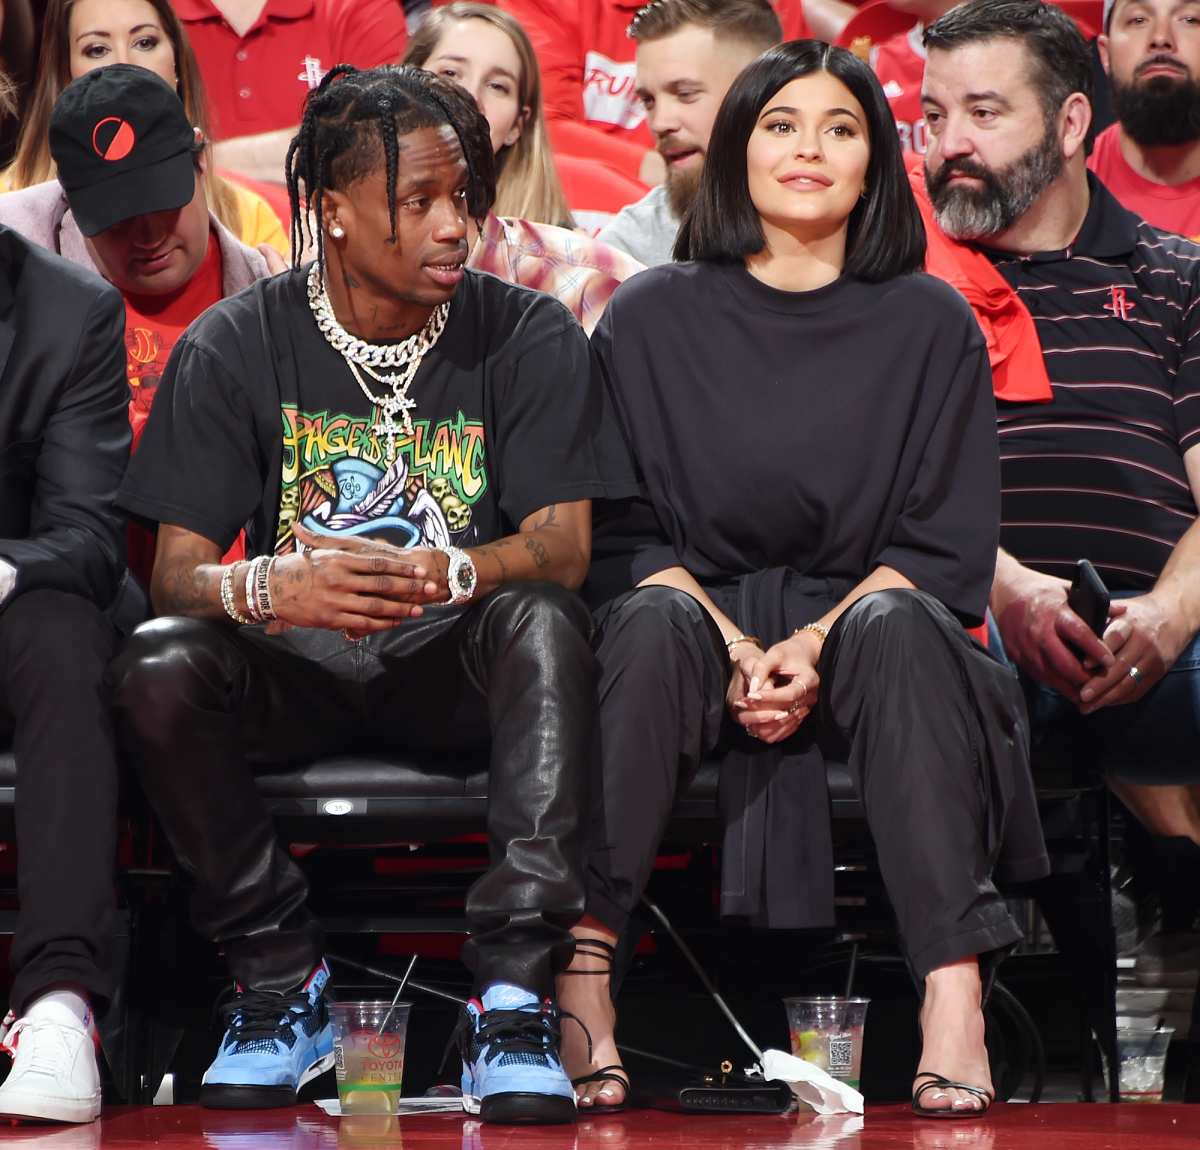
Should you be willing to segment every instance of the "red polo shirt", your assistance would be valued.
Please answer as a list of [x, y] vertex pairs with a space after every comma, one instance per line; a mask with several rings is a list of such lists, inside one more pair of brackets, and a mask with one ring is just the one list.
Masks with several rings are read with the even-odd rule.
[[173, 0], [174, 8], [185, 25], [200, 66], [208, 96], [213, 139], [225, 139], [292, 127], [299, 123], [304, 97], [336, 63], [347, 63], [363, 68], [400, 61], [406, 44], [406, 23], [400, 0], [268, 0], [259, 18], [243, 38], [236, 35], [210, 0]]
[[[544, 102], [552, 143], [556, 151], [602, 161], [636, 181], [644, 153], [654, 145], [636, 89], [636, 42], [626, 34], [630, 21], [647, 0], [497, 0], [497, 5], [517, 18], [529, 35], [539, 59], [543, 83]], [[776, 0], [785, 31], [796, 37], [806, 32], [800, 0]]]

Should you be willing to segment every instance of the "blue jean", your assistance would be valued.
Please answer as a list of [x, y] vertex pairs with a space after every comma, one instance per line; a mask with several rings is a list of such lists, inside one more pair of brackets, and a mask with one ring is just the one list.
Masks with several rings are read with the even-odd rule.
[[[1127, 783], [1154, 785], [1200, 784], [1200, 636], [1195, 636], [1163, 678], [1135, 703], [1107, 707], [1086, 716], [1080, 714], [1075, 705], [1056, 691], [1020, 673], [1028, 705], [1035, 765], [1041, 758], [1073, 759]], [[995, 623], [989, 618], [989, 642], [992, 652], [1006, 658]]]

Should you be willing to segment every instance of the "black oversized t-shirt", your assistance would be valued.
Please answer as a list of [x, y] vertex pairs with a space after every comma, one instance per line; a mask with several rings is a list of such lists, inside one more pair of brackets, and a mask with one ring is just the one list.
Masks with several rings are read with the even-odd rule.
[[857, 582], [881, 564], [893, 567], [972, 625], [983, 617], [994, 569], [999, 527], [999, 473], [994, 401], [984, 339], [967, 304], [950, 286], [920, 273], [873, 285], [846, 276], [819, 290], [797, 293], [778, 291], [753, 278], [742, 265], [696, 263], [660, 266], [628, 280], [616, 292], [591, 339], [612, 388], [654, 515], [599, 515], [593, 549], [610, 577], [606, 592], [617, 591], [608, 557], [625, 550], [627, 584], [677, 564], [708, 587], [781, 566], [811, 577]]
[[[572, 315], [551, 297], [470, 270], [453, 297], [444, 333], [419, 367], [411, 386], [413, 434], [397, 433], [395, 461], [387, 459], [387, 436], [375, 427], [376, 411], [338, 352], [322, 337], [306, 300], [306, 269], [265, 280], [204, 312], [175, 347], [137, 455], [123, 485], [120, 503], [137, 516], [194, 531], [224, 548], [247, 523], [249, 554], [291, 551], [296, 520], [318, 533], [377, 536], [402, 546], [476, 546], [515, 531], [524, 517], [556, 502], [622, 497], [633, 489], [631, 465], [585, 336]], [[388, 389], [364, 374], [368, 387], [378, 396]]]

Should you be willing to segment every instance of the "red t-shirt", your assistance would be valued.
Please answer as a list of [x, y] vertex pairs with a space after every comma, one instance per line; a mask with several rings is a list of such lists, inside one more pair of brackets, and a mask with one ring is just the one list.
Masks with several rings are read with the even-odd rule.
[[1088, 166], [1122, 205], [1156, 227], [1200, 240], [1200, 177], [1179, 185], [1169, 186], [1153, 182], [1140, 174], [1128, 162], [1120, 150], [1119, 124], [1113, 124], [1097, 136], [1093, 152], [1088, 161]]
[[927, 149], [927, 135], [920, 95], [925, 65], [925, 53], [921, 41], [922, 27], [916, 24], [911, 30], [887, 38], [870, 49], [870, 62], [882, 86], [896, 121], [902, 149], [924, 155]]
[[[497, 5], [517, 18], [529, 35], [539, 59], [547, 120], [554, 151], [602, 161], [629, 178], [638, 179], [641, 161], [653, 142], [636, 89], [636, 42], [627, 35], [628, 25], [647, 0], [497, 0]], [[776, 0], [787, 37], [807, 34], [800, 0]]]
[[294, 127], [299, 121], [305, 96], [336, 63], [347, 63], [364, 69], [401, 60], [407, 40], [405, 18], [400, 0], [268, 0], [257, 22], [239, 39], [210, 0], [173, 0], [174, 8], [185, 25], [200, 66], [208, 97], [212, 136], [218, 140]]
[[[136, 450], [169, 356], [182, 332], [207, 308], [221, 299], [223, 286], [220, 247], [215, 235], [210, 234], [206, 256], [196, 274], [179, 292], [171, 296], [145, 296], [125, 295], [126, 325], [127, 374], [132, 396], [129, 406], [129, 416], [133, 436], [131, 449]], [[129, 567], [144, 586], [148, 587], [153, 565], [156, 542], [154, 533], [138, 523], [131, 523], [127, 534]], [[241, 537], [229, 554], [235, 559], [245, 555]]]

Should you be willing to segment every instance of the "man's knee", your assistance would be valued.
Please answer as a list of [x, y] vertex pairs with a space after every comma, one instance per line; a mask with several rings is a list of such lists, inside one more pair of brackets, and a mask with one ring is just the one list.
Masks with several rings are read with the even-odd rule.
[[532, 631], [549, 636], [574, 633], [584, 637], [590, 636], [591, 620], [586, 607], [576, 593], [556, 583], [537, 581], [506, 584], [491, 594], [483, 603], [489, 619], [517, 632]]
[[105, 628], [107, 622], [103, 612], [89, 599], [67, 592], [47, 588], [17, 594], [0, 613], [0, 633], [6, 646], [10, 644], [36, 641], [43, 646], [53, 642], [67, 642], [82, 629], [89, 631]]
[[112, 655], [116, 642], [116, 632], [102, 611], [89, 599], [59, 590], [40, 589], [16, 595], [0, 614], [0, 660], [4, 670], [22, 674], [36, 673], [38, 668], [47, 668], [60, 676], [102, 671]]
[[120, 714], [137, 731], [149, 724], [171, 724], [182, 711], [226, 709], [231, 705], [230, 676], [226, 642], [216, 625], [206, 621], [179, 617], [163, 617], [144, 623], [130, 637], [109, 669], [108, 680], [113, 700]]

